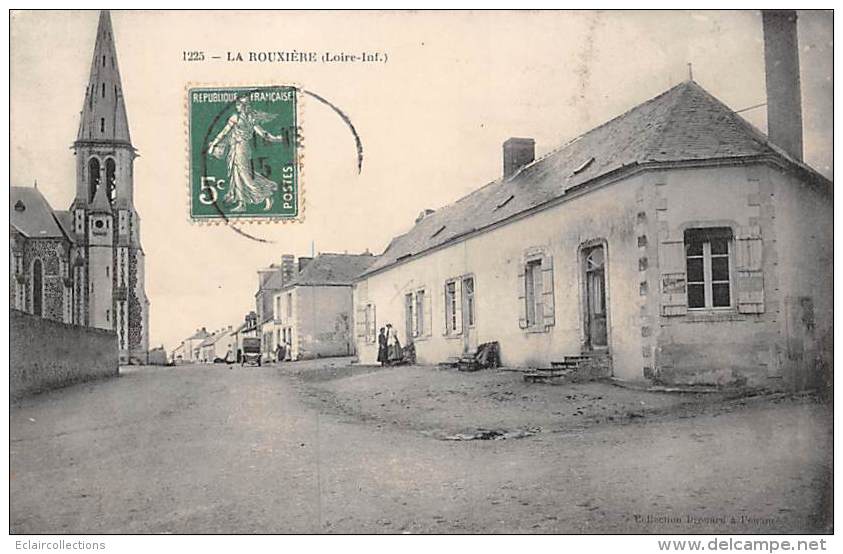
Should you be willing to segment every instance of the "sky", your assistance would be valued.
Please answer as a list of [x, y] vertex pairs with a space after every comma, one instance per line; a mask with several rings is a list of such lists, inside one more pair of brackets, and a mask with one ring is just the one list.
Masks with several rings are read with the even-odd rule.
[[[690, 62], [694, 80], [736, 111], [765, 102], [762, 21], [758, 11], [467, 12], [115, 12], [112, 19], [132, 139], [140, 154], [134, 165], [135, 204], [141, 218], [141, 238], [146, 257], [146, 288], [151, 304], [150, 343], [171, 349], [200, 326], [214, 329], [241, 323], [245, 313], [254, 308], [258, 269], [279, 262], [283, 253], [306, 256], [313, 252], [382, 252], [392, 237], [409, 229], [420, 210], [446, 205], [501, 175], [501, 145], [509, 136], [534, 137], [537, 157], [688, 78]], [[357, 172], [354, 139], [337, 115], [318, 102], [302, 100], [304, 222], [249, 225], [243, 229], [267, 242], [252, 241], [224, 225], [197, 224], [189, 221], [186, 92], [187, 85], [295, 84], [324, 96], [350, 117], [364, 145], [363, 171]], [[19, 11], [12, 13], [10, 31], [11, 185], [30, 186], [35, 182], [55, 209], [68, 209], [76, 191], [72, 149], [88, 77], [98, 17], [97, 12]], [[799, 28], [805, 162], [832, 179], [833, 21], [831, 12], [799, 12]], [[283, 50], [341, 53], [386, 52], [387, 63], [241, 63], [221, 61], [183, 62], [184, 51], [203, 51], [205, 56]], [[760, 107], [741, 114], [755, 126], [766, 132], [766, 110]]]

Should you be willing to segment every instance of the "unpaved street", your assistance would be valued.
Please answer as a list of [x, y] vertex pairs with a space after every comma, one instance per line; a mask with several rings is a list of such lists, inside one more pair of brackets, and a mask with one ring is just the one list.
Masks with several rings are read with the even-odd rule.
[[[321, 363], [250, 369], [221, 366], [142, 367], [125, 370], [120, 378], [75, 386], [25, 399], [11, 409], [11, 528], [14, 533], [52, 533], [509, 532], [695, 532], [811, 532], [827, 530], [824, 507], [831, 499], [831, 409], [808, 398], [750, 401], [724, 409], [670, 412], [669, 400], [651, 418], [645, 411], [623, 422], [594, 417], [589, 425], [535, 423], [543, 429], [532, 437], [503, 440], [441, 441], [448, 431], [465, 431], [472, 413], [464, 408], [452, 424], [448, 417], [450, 404], [471, 405], [470, 391], [449, 401], [368, 401], [390, 384], [385, 374], [372, 372], [373, 386], [360, 385], [366, 374], [330, 372], [315, 380], [302, 377]], [[528, 427], [533, 418], [524, 410], [545, 408], [556, 396], [593, 400], [592, 412], [600, 409], [604, 389], [584, 388], [574, 393], [564, 387], [541, 387], [541, 401], [507, 399], [507, 382], [489, 384], [508, 402], [475, 407], [487, 411], [497, 405], [519, 413], [517, 424]], [[413, 369], [403, 377], [417, 389], [423, 379], [437, 379], [436, 370]], [[453, 373], [440, 378], [472, 383], [473, 375]]]

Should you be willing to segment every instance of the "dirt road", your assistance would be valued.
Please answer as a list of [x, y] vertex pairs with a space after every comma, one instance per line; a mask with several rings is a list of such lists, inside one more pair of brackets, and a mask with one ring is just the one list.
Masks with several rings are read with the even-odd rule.
[[288, 368], [230, 369], [224, 366], [184, 366], [176, 368], [132, 368], [117, 379], [79, 385], [26, 399], [11, 409], [11, 528], [14, 533], [76, 533], [503, 532], [536, 533], [683, 532], [812, 532], [826, 530], [825, 507], [830, 500], [831, 420], [828, 407], [804, 399], [749, 403], [739, 409], [687, 417], [640, 418], [624, 425], [602, 422], [580, 431], [549, 430], [523, 439], [492, 441], [446, 441], [387, 417], [378, 418], [343, 408], [338, 396], [322, 394]]

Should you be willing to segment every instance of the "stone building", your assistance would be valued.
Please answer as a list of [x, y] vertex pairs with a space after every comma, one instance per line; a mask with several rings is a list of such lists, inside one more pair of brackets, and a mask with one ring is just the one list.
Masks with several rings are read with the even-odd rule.
[[149, 329], [149, 306], [144, 283], [144, 253], [140, 243], [140, 219], [133, 202], [133, 164], [137, 153], [131, 142], [110, 17], [106, 10], [100, 13], [89, 79], [82, 108], [78, 134], [72, 146], [76, 160], [76, 195], [68, 211], [55, 211], [37, 189], [12, 186], [10, 191], [10, 303], [12, 307], [53, 320], [117, 331], [120, 363], [144, 362], [147, 356]]
[[[281, 264], [271, 264], [268, 268], [258, 269], [258, 278], [259, 284], [255, 297], [258, 336], [261, 336], [261, 347], [264, 358], [268, 360], [272, 359], [276, 346], [277, 326], [274, 319], [274, 297], [286, 284], [290, 283], [297, 272], [295, 256], [288, 254], [282, 256]], [[301, 269], [310, 258], [299, 258], [299, 265]]]
[[[687, 81], [578, 137], [540, 159], [534, 159], [534, 141], [518, 137], [504, 142], [502, 177], [438, 211], [424, 210], [408, 233], [398, 236], [356, 282], [354, 296], [359, 357], [363, 363], [375, 363], [377, 329], [389, 321], [398, 329], [401, 340], [414, 343], [419, 362], [433, 363], [474, 351], [479, 342], [498, 341], [504, 365], [542, 367], [576, 357], [619, 379], [679, 383], [808, 384], [815, 371], [832, 363], [832, 183], [802, 161], [798, 71], [794, 18], [765, 15], [769, 138], [696, 83]], [[782, 30], [793, 35], [789, 41], [775, 39]]]
[[376, 258], [370, 254], [346, 254], [320, 253], [301, 268], [292, 281], [274, 295], [274, 317], [275, 329], [274, 344], [288, 344], [290, 349], [289, 357], [294, 360], [324, 357], [351, 355], [355, 353], [354, 339], [351, 327], [353, 320], [352, 286], [354, 279], [373, 263]]

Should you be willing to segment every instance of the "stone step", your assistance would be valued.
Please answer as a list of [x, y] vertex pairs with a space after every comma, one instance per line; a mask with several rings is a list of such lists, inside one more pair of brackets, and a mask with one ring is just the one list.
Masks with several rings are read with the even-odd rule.
[[574, 372], [567, 370], [551, 368], [536, 368], [535, 370], [529, 373], [530, 374], [547, 377], [562, 377], [571, 375]]
[[569, 377], [566, 375], [552, 375], [551, 373], [528, 373], [523, 376], [524, 381], [535, 383], [563, 383], [567, 382]]

